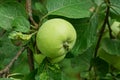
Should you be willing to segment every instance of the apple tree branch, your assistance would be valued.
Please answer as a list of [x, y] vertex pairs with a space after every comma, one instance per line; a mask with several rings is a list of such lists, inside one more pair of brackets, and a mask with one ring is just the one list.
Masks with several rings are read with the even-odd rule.
[[32, 0], [26, 0], [26, 10], [29, 16], [29, 18], [31, 22], [34, 26], [35, 29], [38, 29], [38, 25], [33, 18], [32, 14], [31, 1]]
[[10, 62], [4, 69], [0, 70], [0, 77], [6, 76], [4, 77], [8, 76], [6, 75], [9, 74], [9, 71], [12, 66], [14, 63], [23, 52], [26, 48], [27, 47], [22, 47], [15, 56]]

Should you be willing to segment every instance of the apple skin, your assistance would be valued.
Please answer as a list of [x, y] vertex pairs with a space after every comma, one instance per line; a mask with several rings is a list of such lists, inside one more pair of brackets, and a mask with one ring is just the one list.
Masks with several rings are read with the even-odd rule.
[[64, 53], [64, 55], [54, 58], [48, 60], [52, 63], [57, 63], [63, 60], [66, 55]]
[[76, 36], [77, 38], [76, 32], [73, 26], [72, 25], [72, 24], [67, 21], [63, 19], [57, 18], [53, 18], [55, 19], [51, 19], [42, 24], [42, 26], [40, 27], [36, 36], [36, 41], [38, 49], [42, 52], [41, 53], [48, 57], [52, 59], [52, 58], [56, 58], [60, 57], [64, 55], [66, 55], [66, 53], [72, 49], [76, 41]]
[[114, 67], [115, 67], [115, 68], [120, 70], [120, 56], [112, 55], [108, 53], [104, 50], [101, 48], [98, 50], [98, 56], [102, 59], [107, 62]]
[[115, 20], [111, 26], [112, 32], [112, 34], [116, 37], [120, 36], [120, 22], [116, 21]]

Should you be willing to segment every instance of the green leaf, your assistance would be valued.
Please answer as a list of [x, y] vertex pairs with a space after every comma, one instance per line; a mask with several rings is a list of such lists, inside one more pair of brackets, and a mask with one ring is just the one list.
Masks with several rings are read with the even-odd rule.
[[37, 10], [43, 15], [45, 15], [47, 13], [47, 9], [46, 9], [44, 5], [43, 7], [43, 4], [36, 2], [35, 5], [36, 10]]
[[[26, 49], [17, 60], [14, 64], [11, 69], [11, 74], [9, 76], [16, 78], [23, 78], [26, 73], [27, 75], [30, 71], [29, 70], [28, 62], [27, 51]], [[24, 66], [24, 67], [23, 68], [23, 66]], [[17, 68], [16, 69], [16, 67], [17, 67]]]
[[111, 54], [106, 52], [103, 48], [99, 48], [98, 52], [98, 56], [105, 61], [111, 65], [115, 68], [119, 70], [120, 70], [120, 56], [114, 55]]
[[11, 2], [15, 1], [17, 0], [0, 0], [0, 3], [5, 2], [9, 2], [7, 1]]
[[105, 77], [106, 75], [109, 71], [109, 65], [107, 64], [108, 63], [98, 57], [96, 57], [93, 62], [94, 62], [94, 66], [96, 69], [97, 74], [101, 77]]
[[120, 18], [120, 0], [110, 0], [111, 6], [110, 11], [111, 9], [111, 17], [119, 20], [120, 22], [119, 16]]
[[116, 14], [112, 12], [110, 12], [110, 15], [111, 19], [114, 19], [120, 22], [120, 17], [119, 19], [120, 15]]
[[34, 80], [35, 78], [36, 73], [37, 75], [37, 69], [34, 69], [33, 71], [28, 74], [26, 74], [22, 80]]
[[104, 1], [105, 0], [93, 0], [95, 4], [96, 3], [99, 7]]
[[14, 31], [10, 33], [9, 38], [12, 39], [18, 39], [25, 40], [29, 40], [32, 36], [34, 33], [32, 34], [24, 34], [20, 32], [18, 32]]
[[90, 11], [89, 10], [92, 5], [91, 1], [89, 0], [83, 0], [85, 1], [81, 0], [60, 0], [62, 1], [56, 0], [47, 0], [47, 4], [46, 5], [48, 10], [48, 14], [46, 15], [55, 15], [64, 16], [70, 18], [80, 18], [89, 17], [90, 15]]
[[49, 78], [48, 74], [46, 73], [48, 72], [42, 72], [39, 76], [40, 79], [38, 80], [48, 80]]
[[[45, 61], [47, 60], [45, 60], [41, 63], [43, 64], [40, 64], [39, 68], [38, 66], [38, 72], [36, 78], [36, 79], [39, 78], [38, 80], [58, 80], [56, 79], [61, 80], [61, 72], [60, 68], [58, 64], [52, 64]], [[46, 63], [47, 63], [47, 64], [46, 65]]]
[[88, 49], [82, 54], [77, 55], [79, 56], [75, 56], [72, 58], [64, 59], [61, 63], [61, 68], [63, 72], [62, 74], [63, 80], [75, 80], [73, 79], [78, 80], [78, 77], [76, 75], [80, 76], [79, 75], [82, 77], [85, 76], [83, 77], [88, 77], [88, 72], [90, 65], [93, 54], [94, 49], [92, 48], [94, 47], [92, 47]]
[[19, 17], [17, 17], [13, 20], [12, 25], [14, 30], [17, 31], [26, 33], [30, 31], [30, 23], [29, 22], [25, 17], [21, 16]]
[[116, 10], [114, 11], [117, 11], [120, 15], [120, 0], [110, 0], [111, 6], [112, 7]]
[[12, 80], [14, 79], [4, 78], [0, 78], [0, 80]]
[[10, 62], [13, 57], [14, 55], [15, 57], [15, 55], [20, 48], [21, 47], [17, 47], [12, 44], [11, 40], [7, 37], [9, 35], [7, 33], [5, 34], [1, 37], [0, 37], [2, 42], [2, 46], [0, 48], [0, 57], [1, 55], [0, 60], [0, 64], [3, 64], [1, 65], [0, 65], [0, 69], [2, 69]]
[[12, 73], [14, 74], [10, 74], [7, 76], [11, 79], [18, 79], [18, 80], [23, 78], [25, 76], [23, 74], [19, 73]]
[[75, 26], [77, 33], [77, 40], [75, 45], [72, 51], [73, 54], [75, 55], [83, 53], [85, 51], [93, 45], [95, 44], [97, 31], [98, 23], [98, 16], [94, 16], [91, 20], [90, 18], [90, 23], [88, 19], [82, 19], [78, 21], [76, 19], [76, 22], [72, 24], [76, 24], [73, 26]]
[[0, 4], [0, 19], [1, 23], [0, 21], [0, 27], [6, 30], [12, 29], [12, 25], [11, 27], [12, 22], [16, 17], [20, 16], [27, 17], [26, 14], [26, 12], [22, 5], [16, 2], [11, 2], [13, 1], [9, 2], [4, 2]]
[[78, 70], [81, 72], [88, 71], [88, 69], [89, 69], [92, 57], [93, 57], [94, 49], [95, 48], [91, 47], [90, 48], [86, 50], [83, 54], [78, 54], [80, 55], [76, 56], [72, 59], [72, 63], [71, 63], [74, 69], [75, 68], [76, 68], [78, 72]]
[[120, 21], [120, 17], [119, 19], [120, 15], [120, 0], [110, 0], [111, 4], [110, 13], [111, 18], [114, 19], [115, 19]]
[[116, 55], [120, 56], [120, 40], [116, 39], [113, 39], [105, 38], [102, 43], [101, 47], [108, 53], [112, 55]]

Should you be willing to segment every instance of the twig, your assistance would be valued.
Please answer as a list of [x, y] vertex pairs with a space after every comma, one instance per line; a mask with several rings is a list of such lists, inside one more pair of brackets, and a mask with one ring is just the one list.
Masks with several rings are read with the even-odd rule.
[[114, 39], [115, 38], [112, 34], [112, 30], [110, 26], [109, 20], [107, 20], [107, 24], [108, 26], [110, 39]]
[[22, 53], [25, 49], [25, 47], [22, 47], [15, 56], [6, 67], [2, 70], [0, 70], [0, 77], [3, 77], [4, 75], [7, 76], [7, 74], [8, 74], [10, 69], [14, 63]]
[[[108, 18], [109, 18], [110, 5], [109, 7], [108, 4], [110, 4], [109, 0], [105, 0], [107, 7], [105, 18], [101, 28], [99, 37], [95, 48], [94, 59], [97, 57], [97, 53], [100, 46], [100, 43], [105, 29], [106, 25], [106, 24], [110, 27]], [[89, 72], [92, 68], [93, 66], [95, 76], [94, 79], [95, 80], [96, 80], [97, 76], [96, 69], [96, 67], [92, 65], [90, 65]], [[110, 34], [111, 36], [111, 33]]]
[[27, 48], [27, 52], [28, 58], [29, 66], [31, 73], [34, 69], [34, 65], [33, 54], [30, 48]]
[[108, 5], [107, 7], [106, 14], [104, 21], [104, 22], [101, 28], [99, 37], [96, 45], [94, 57], [98, 56], [97, 55], [98, 50], [100, 43], [101, 39], [103, 35], [104, 29], [105, 31], [106, 24], [108, 21], [109, 13], [110, 9]]
[[30, 21], [31, 21], [34, 26], [35, 29], [38, 29], [38, 25], [34, 20], [32, 16], [32, 11], [31, 4], [31, 0], [26, 0], [26, 9], [28, 13]]

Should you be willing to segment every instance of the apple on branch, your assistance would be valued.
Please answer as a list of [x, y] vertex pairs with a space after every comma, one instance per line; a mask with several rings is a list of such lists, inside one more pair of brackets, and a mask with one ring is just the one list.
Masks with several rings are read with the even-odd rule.
[[67, 21], [63, 19], [57, 18], [53, 19], [51, 19], [42, 24], [42, 25], [39, 29], [36, 37], [36, 41], [38, 49], [40, 50], [43, 55], [47, 56], [50, 62], [52, 63], [56, 63], [64, 59], [65, 55], [72, 49], [76, 41], [76, 32], [72, 24]]

